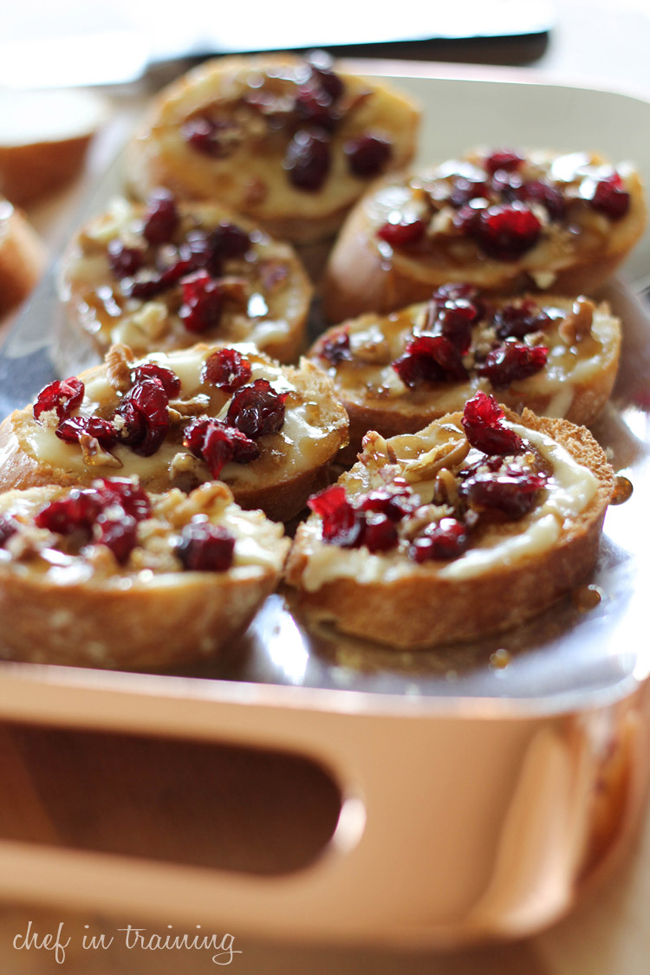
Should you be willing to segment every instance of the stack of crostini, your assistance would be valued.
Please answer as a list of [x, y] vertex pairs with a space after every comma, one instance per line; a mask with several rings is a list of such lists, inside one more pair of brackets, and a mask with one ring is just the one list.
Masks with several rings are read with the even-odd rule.
[[[77, 233], [63, 260], [60, 293], [79, 343], [90, 343], [105, 360], [93, 370], [53, 382], [0, 426], [0, 603], [8, 621], [5, 652], [17, 658], [94, 666], [160, 669], [213, 655], [244, 631], [268, 594], [284, 581], [293, 588], [298, 615], [401, 650], [425, 648], [497, 632], [534, 616], [591, 576], [615, 475], [588, 427], [604, 409], [616, 378], [622, 325], [595, 293], [638, 241], [645, 222], [644, 192], [631, 164], [612, 165], [592, 151], [567, 155], [517, 147], [472, 148], [465, 156], [409, 173], [417, 147], [419, 107], [391, 87], [340, 70], [322, 53], [224, 58], [203, 65], [160, 93], [127, 151], [127, 193]], [[329, 324], [309, 345], [306, 329], [315, 286]], [[313, 283], [302, 262], [315, 244], [328, 255], [325, 270]]]

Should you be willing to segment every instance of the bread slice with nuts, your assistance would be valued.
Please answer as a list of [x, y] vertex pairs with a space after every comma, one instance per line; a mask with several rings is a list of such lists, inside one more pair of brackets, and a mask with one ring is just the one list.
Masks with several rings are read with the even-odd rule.
[[297, 606], [312, 619], [332, 623], [344, 632], [403, 649], [423, 649], [505, 630], [535, 616], [589, 576], [596, 562], [603, 518], [613, 490], [613, 473], [601, 448], [586, 429], [558, 419], [539, 418], [526, 409], [521, 417], [499, 407], [493, 398], [479, 391], [460, 413], [447, 414], [418, 433], [385, 439], [373, 432], [367, 435], [359, 462], [332, 487], [309, 501], [313, 513], [298, 530], [287, 564], [286, 579], [297, 591]]
[[144, 487], [157, 493], [176, 486], [188, 491], [206, 481], [220, 479], [229, 485], [237, 502], [246, 508], [262, 508], [272, 519], [290, 520], [303, 508], [309, 495], [327, 483], [329, 464], [347, 438], [348, 420], [344, 409], [335, 397], [330, 379], [306, 359], [298, 367], [282, 366], [247, 343], [234, 346], [198, 345], [188, 349], [136, 358], [128, 348], [116, 346], [109, 351], [105, 364], [74, 377], [52, 383], [42, 390], [33, 406], [14, 412], [0, 425], [0, 490], [50, 484], [90, 484], [97, 476], [138, 476]]
[[385, 313], [428, 298], [432, 290], [448, 282], [464, 282], [493, 293], [510, 294], [537, 289], [568, 295], [594, 293], [619, 266], [642, 235], [646, 219], [646, 207], [641, 179], [631, 163], [612, 165], [595, 152], [562, 154], [541, 150], [479, 150], [410, 175], [391, 176], [372, 187], [348, 217], [329, 260], [324, 283], [325, 310], [329, 320], [336, 323], [367, 311]]
[[132, 191], [143, 199], [155, 186], [168, 186], [178, 197], [221, 201], [256, 222], [276, 237], [305, 245], [331, 237], [370, 181], [381, 173], [407, 165], [414, 153], [420, 111], [410, 98], [387, 85], [340, 70], [321, 52], [304, 57], [282, 54], [227, 57], [208, 61], [171, 84], [160, 93], [129, 149], [127, 171]]
[[230, 490], [221, 483], [203, 484], [188, 496], [177, 490], [152, 495], [141, 488], [136, 479], [98, 479], [85, 489], [50, 486], [0, 494], [0, 611], [3, 621], [0, 655], [6, 658], [45, 663], [136, 670], [161, 670], [211, 657], [243, 633], [265, 598], [276, 586], [289, 544], [280, 526], [269, 521], [261, 512], [246, 512], [233, 502]]
[[199, 340], [228, 342], [251, 341], [261, 350], [283, 362], [295, 361], [302, 350], [312, 291], [309, 279], [291, 245], [274, 240], [243, 218], [236, 217], [221, 204], [176, 202], [168, 192], [158, 191], [145, 205], [115, 198], [107, 210], [76, 234], [64, 255], [60, 289], [71, 323], [103, 355], [112, 344], [125, 343], [138, 355], [192, 346]]
[[309, 356], [327, 372], [350, 417], [350, 442], [346, 455], [353, 459], [365, 433], [371, 429], [387, 437], [418, 430], [448, 412], [460, 411], [467, 400], [479, 390], [493, 394], [514, 411], [527, 407], [539, 415], [563, 417], [577, 424], [590, 424], [603, 409], [611, 393], [616, 376], [621, 342], [621, 325], [604, 302], [598, 305], [582, 295], [575, 299], [552, 295], [526, 295], [519, 298], [492, 298], [465, 284], [442, 286], [427, 303], [419, 303], [382, 317], [371, 312], [328, 329], [315, 343]]

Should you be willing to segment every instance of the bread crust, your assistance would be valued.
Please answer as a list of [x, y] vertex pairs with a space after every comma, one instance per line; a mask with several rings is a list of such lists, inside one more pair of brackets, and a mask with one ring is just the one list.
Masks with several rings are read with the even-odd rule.
[[[246, 465], [229, 464], [222, 476], [232, 491], [236, 501], [246, 508], [260, 508], [273, 520], [287, 521], [296, 516], [305, 506], [308, 496], [326, 483], [329, 465], [341, 446], [347, 442], [348, 420], [344, 409], [335, 397], [330, 380], [308, 360], [302, 360], [298, 367], [282, 367], [251, 347], [242, 345], [238, 347], [263, 368], [269, 364], [294, 387], [286, 406], [287, 416], [293, 408], [305, 409], [310, 415], [310, 430], [318, 435], [314, 441], [293, 448], [284, 438], [282, 432], [264, 436], [260, 458]], [[143, 487], [159, 493], [175, 485], [190, 491], [200, 482], [212, 480], [207, 464], [197, 459], [192, 472], [176, 475], [169, 465], [171, 458], [182, 446], [173, 447], [164, 457], [142, 469], [139, 456], [126, 449], [121, 452], [122, 466], [117, 470], [112, 466], [83, 466], [78, 447], [60, 444], [68, 453], [56, 454], [62, 458], [62, 463], [49, 463], [35, 445], [35, 436], [41, 435], [44, 428], [34, 419], [32, 405], [13, 413], [0, 424], [0, 491], [50, 484], [66, 486], [75, 484], [86, 485], [98, 477], [139, 475]], [[79, 375], [85, 386], [106, 375], [107, 365], [101, 365]], [[203, 360], [223, 346], [199, 345], [192, 349]], [[308, 452], [310, 462], [297, 467], [287, 460], [290, 449], [295, 462]], [[163, 361], [173, 369], [173, 354]], [[74, 458], [74, 466], [65, 462], [67, 458]], [[119, 399], [115, 392], [114, 405], [118, 405]], [[59, 444], [52, 430], [51, 437]]]
[[[415, 302], [426, 300], [434, 289], [448, 282], [464, 282], [494, 294], [514, 294], [526, 291], [551, 289], [554, 294], [572, 295], [594, 293], [616, 271], [643, 233], [647, 221], [643, 188], [638, 174], [633, 171], [626, 176], [625, 185], [631, 199], [629, 212], [620, 220], [610, 221], [609, 232], [604, 241], [600, 232], [594, 243], [573, 246], [564, 242], [548, 245], [543, 234], [539, 244], [515, 260], [495, 260], [473, 251], [463, 258], [448, 258], [440, 251], [421, 257], [406, 250], [392, 249], [378, 239], [376, 233], [383, 222], [378, 203], [387, 190], [397, 186], [404, 194], [410, 177], [388, 176], [374, 184], [351, 212], [344, 225], [329, 259], [323, 281], [324, 311], [329, 321], [337, 323], [367, 311], [386, 313]], [[426, 170], [417, 179], [425, 180], [432, 170]]]
[[[489, 572], [466, 578], [443, 578], [431, 563], [415, 566], [406, 574], [392, 581], [363, 584], [352, 578], [337, 578], [326, 582], [313, 593], [305, 589], [301, 580], [310, 556], [305, 529], [298, 531], [287, 563], [286, 578], [298, 591], [297, 602], [300, 610], [313, 620], [333, 623], [342, 631], [401, 649], [415, 650], [469, 639], [509, 629], [540, 613], [573, 588], [588, 578], [596, 562], [603, 519], [613, 490], [614, 475], [603, 451], [586, 428], [576, 426], [565, 420], [539, 418], [526, 409], [521, 418], [506, 409], [506, 417], [529, 428], [549, 435], [598, 478], [597, 491], [585, 509], [561, 530], [560, 536], [549, 550], [492, 567]], [[460, 422], [460, 414], [449, 414], [442, 422]]]
[[[275, 533], [266, 543], [274, 557], [247, 574], [232, 569], [222, 572], [174, 571], [142, 579], [137, 572], [119, 573], [119, 579], [98, 574], [79, 581], [65, 581], [17, 562], [0, 559], [0, 611], [3, 621], [0, 656], [30, 662], [135, 670], [163, 670], [213, 656], [243, 633], [264, 600], [276, 587], [288, 542]], [[62, 496], [60, 490], [50, 486], [25, 493], [38, 496], [43, 502]], [[3, 496], [2, 511], [6, 511], [22, 492], [10, 492]], [[122, 576], [129, 580], [128, 586], [118, 583]]]
[[[125, 200], [115, 200], [112, 208], [78, 232], [68, 246], [62, 260], [60, 293], [72, 326], [83, 334], [102, 356], [115, 341], [127, 343], [138, 355], [189, 347], [196, 343], [198, 336], [184, 327], [178, 313], [183, 301], [180, 281], [147, 300], [127, 298], [109, 266], [108, 245], [114, 241], [124, 241], [126, 246], [146, 249], [148, 245], [138, 228], [142, 223], [146, 208], [145, 204], [130, 204]], [[312, 295], [311, 283], [294, 249], [287, 243], [270, 238], [247, 219], [239, 217], [220, 204], [178, 202], [177, 207], [183, 233], [198, 229], [210, 232], [223, 223], [235, 225], [250, 236], [249, 258], [226, 262], [223, 273], [217, 279], [243, 282], [242, 296], [233, 303], [226, 300], [217, 326], [200, 334], [201, 340], [227, 342], [254, 341], [260, 350], [282, 362], [294, 362], [303, 350], [306, 326]], [[249, 314], [250, 300], [254, 296], [263, 309]], [[147, 311], [151, 320], [147, 325]]]
[[291, 185], [281, 164], [291, 135], [277, 135], [267, 144], [249, 128], [246, 136], [233, 153], [218, 159], [192, 149], [180, 134], [183, 123], [203, 112], [219, 109], [226, 120], [232, 119], [233, 106], [246, 107], [244, 96], [251, 91], [247, 82], [270, 72], [275, 87], [284, 82], [286, 90], [284, 97], [294, 98], [305, 79], [305, 60], [290, 54], [267, 55], [227, 57], [205, 63], [173, 83], [161, 92], [128, 150], [128, 168], [131, 190], [142, 198], [156, 185], [165, 185], [181, 198], [225, 200], [235, 211], [244, 213], [275, 236], [298, 243], [311, 243], [334, 235], [347, 212], [366, 187], [368, 180], [350, 175], [343, 151], [344, 143], [370, 130], [388, 136], [392, 143], [391, 170], [406, 166], [413, 155], [420, 111], [408, 96], [393, 91], [389, 86], [336, 70], [346, 88], [344, 96], [355, 109], [340, 121], [331, 136], [331, 169], [320, 191], [301, 191]]
[[44, 268], [45, 262], [45, 249], [39, 237], [21, 212], [17, 210], [4, 198], [0, 196], [0, 317], [8, 313], [27, 297], [37, 282]]
[[25, 207], [60, 189], [77, 176], [83, 165], [91, 140], [109, 114], [105, 100], [89, 90], [71, 89], [33, 91], [4, 88], [0, 93], [0, 191], [17, 206]]
[[[415, 326], [422, 327], [427, 309], [426, 303], [418, 303], [387, 316], [367, 314], [332, 327], [320, 336], [308, 354], [330, 376], [350, 418], [350, 441], [341, 460], [353, 463], [366, 431], [374, 430], [387, 437], [416, 432], [451, 410], [458, 409], [479, 389], [497, 396], [503, 404], [516, 411], [528, 406], [535, 414], [559, 416], [579, 425], [589, 425], [603, 409], [611, 394], [617, 373], [621, 342], [621, 326], [605, 302], [597, 305], [582, 296], [575, 300], [556, 295], [523, 295], [522, 301], [534, 300], [539, 308], [552, 310], [554, 320], [541, 329], [535, 344], [549, 347], [552, 379], [546, 367], [528, 378], [494, 390], [489, 380], [480, 378], [469, 365], [469, 379], [459, 382], [423, 384], [412, 390], [397, 380], [396, 395], [383, 396], [371, 390], [381, 383], [384, 369], [392, 373], [390, 362], [403, 354], [405, 345]], [[390, 351], [387, 362], [383, 357], [379, 365], [363, 361], [363, 352], [352, 365], [345, 359], [331, 366], [320, 353], [321, 348], [343, 333], [353, 337], [365, 334], [381, 335]], [[569, 331], [564, 339], [561, 328], [579, 320], [584, 315], [591, 319], [589, 330], [577, 338]], [[489, 305], [495, 309], [508, 305], [510, 299], [494, 298]], [[585, 374], [585, 364], [594, 359], [595, 365]]]

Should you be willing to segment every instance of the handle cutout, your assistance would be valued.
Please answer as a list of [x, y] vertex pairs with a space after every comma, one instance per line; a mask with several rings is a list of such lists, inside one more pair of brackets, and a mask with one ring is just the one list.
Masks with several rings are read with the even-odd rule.
[[0, 723], [0, 838], [87, 851], [107, 853], [263, 875], [277, 875], [297, 871], [312, 863], [328, 844], [337, 827], [342, 805], [341, 791], [325, 770], [313, 761], [287, 753], [220, 744], [122, 734]]

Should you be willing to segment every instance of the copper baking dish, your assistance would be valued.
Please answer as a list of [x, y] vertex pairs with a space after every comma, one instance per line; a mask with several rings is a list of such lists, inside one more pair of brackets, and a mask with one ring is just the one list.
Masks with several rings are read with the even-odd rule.
[[[646, 633], [650, 528], [645, 500], [650, 490], [650, 316], [637, 296], [648, 283], [650, 244], [646, 236], [607, 296], [624, 320], [623, 360], [615, 398], [594, 431], [635, 489], [630, 501], [609, 511], [594, 585], [521, 630], [475, 644], [416, 654], [396, 654], [326, 632], [307, 634], [280, 594], [270, 598], [243, 641], [222, 660], [181, 674], [149, 675], [5, 663], [0, 666], [0, 716], [8, 728], [31, 728], [157, 741], [233, 746], [306, 759], [332, 783], [338, 800], [331, 830], [325, 830], [319, 851], [301, 866], [263, 876], [249, 871], [215, 868], [209, 858], [136, 855], [103, 843], [55, 842], [42, 835], [0, 828], [0, 895], [7, 897], [194, 925], [219, 922], [220, 928], [288, 939], [442, 946], [529, 934], [559, 918], [622, 851], [640, 816], [648, 779], [650, 645]], [[650, 185], [650, 103], [626, 95], [577, 88], [524, 83], [516, 72], [465, 76], [449, 70], [434, 76], [426, 66], [395, 64], [396, 79], [423, 101], [427, 121], [421, 156], [432, 161], [479, 143], [539, 145], [563, 149], [594, 148], [616, 158], [633, 158]], [[71, 345], [56, 301], [54, 267], [18, 322], [0, 358], [0, 404], [5, 412], [26, 402], [52, 375], [52, 357], [70, 375], [85, 359]], [[76, 226], [96, 212], [119, 186], [119, 163], [103, 178], [76, 218]], [[151, 824], [165, 814], [151, 808]]]

